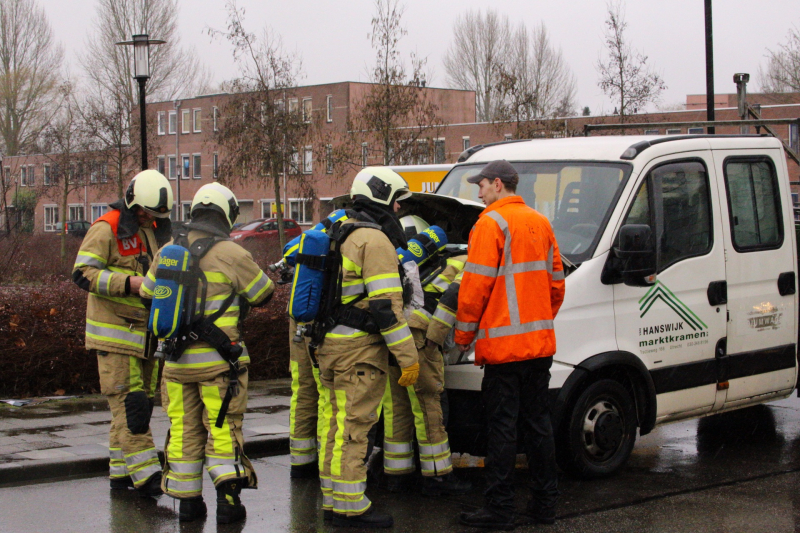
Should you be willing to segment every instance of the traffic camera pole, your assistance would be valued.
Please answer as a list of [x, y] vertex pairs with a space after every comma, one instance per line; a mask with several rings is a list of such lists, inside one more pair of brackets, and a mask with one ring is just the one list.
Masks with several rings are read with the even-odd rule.
[[147, 144], [146, 122], [145, 91], [145, 86], [148, 78], [140, 77], [137, 79], [139, 87], [139, 99], [140, 121], [141, 158], [141, 170], [148, 170]]

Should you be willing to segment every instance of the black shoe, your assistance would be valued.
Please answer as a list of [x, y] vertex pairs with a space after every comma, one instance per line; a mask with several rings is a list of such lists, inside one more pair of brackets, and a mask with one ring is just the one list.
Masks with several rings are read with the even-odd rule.
[[200, 518], [204, 518], [207, 514], [207, 508], [202, 496], [201, 496], [180, 500], [179, 511], [179, 521], [184, 522], [190, 522]]
[[532, 502], [529, 502], [527, 506], [526, 513], [532, 522], [542, 524], [550, 525], [555, 523], [556, 517], [555, 508], [543, 508], [542, 506]]
[[162, 495], [163, 493], [161, 486], [162, 480], [162, 472], [156, 472], [141, 486], [137, 488], [137, 490], [142, 498], [147, 498], [152, 497], [156, 498]]
[[423, 477], [422, 494], [426, 496], [455, 495], [464, 494], [468, 492], [472, 489], [472, 485], [470, 481], [458, 479], [453, 472], [446, 475], [434, 477]]
[[354, 516], [348, 516], [337, 513], [333, 513], [333, 526], [338, 527], [378, 528], [390, 528], [394, 523], [391, 515], [376, 512], [371, 506], [365, 514]]
[[133, 482], [130, 476], [126, 476], [121, 478], [110, 478], [110, 490], [126, 490], [134, 487]]
[[329, 522], [333, 520], [334, 514], [333, 510], [329, 509], [324, 509], [323, 512], [323, 519], [325, 522]]
[[290, 474], [290, 478], [294, 479], [317, 478], [319, 475], [319, 469], [318, 464], [316, 461], [302, 465], [291, 465]]
[[216, 520], [218, 524], [225, 524], [240, 521], [246, 517], [246, 508], [241, 503], [239, 496], [242, 486], [242, 480], [236, 479], [225, 482], [217, 487], [217, 503]]
[[386, 475], [387, 483], [386, 487], [389, 492], [396, 493], [408, 492], [413, 488], [414, 474], [404, 474], [402, 475]]
[[515, 523], [513, 518], [506, 518], [486, 508], [483, 508], [477, 511], [469, 513], [462, 513], [459, 518], [460, 523], [466, 526], [484, 528], [497, 529], [509, 531], [515, 529]]

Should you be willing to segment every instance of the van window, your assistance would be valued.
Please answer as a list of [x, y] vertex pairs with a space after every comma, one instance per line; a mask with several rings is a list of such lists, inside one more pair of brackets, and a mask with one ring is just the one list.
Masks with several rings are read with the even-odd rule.
[[783, 238], [780, 200], [775, 170], [771, 160], [764, 158], [747, 159], [737, 158], [725, 159], [724, 174], [729, 206], [729, 214], [734, 248], [738, 251], [750, 251], [781, 246]]
[[[518, 172], [519, 180], [516, 193], [522, 197], [527, 205], [537, 210], [550, 220], [561, 252], [571, 261], [577, 264], [591, 257], [621, 190], [631, 171], [630, 164], [572, 161], [543, 161], [539, 162], [511, 162]], [[446, 176], [436, 193], [480, 202], [478, 195], [478, 187], [465, 181], [470, 177], [479, 173], [486, 164], [482, 163], [471, 165], [458, 165]]]
[[661, 210], [663, 214], [662, 234], [659, 244], [659, 273], [682, 259], [705, 254], [710, 251], [713, 241], [709, 187], [707, 175], [704, 165], [695, 160], [666, 164], [653, 169], [639, 190], [624, 224], [647, 224], [654, 228], [650, 205], [650, 187], [660, 184]]

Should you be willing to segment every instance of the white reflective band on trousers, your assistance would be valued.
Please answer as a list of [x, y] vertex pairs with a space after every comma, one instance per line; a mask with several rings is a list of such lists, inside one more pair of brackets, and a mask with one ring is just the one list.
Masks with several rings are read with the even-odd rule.
[[291, 465], [302, 465], [311, 463], [317, 461], [317, 442], [316, 438], [304, 439], [298, 439], [290, 438], [290, 443]]
[[[502, 278], [505, 285], [510, 324], [506, 326], [485, 329], [481, 329], [478, 333], [477, 339], [495, 338], [527, 333], [542, 330], [553, 329], [553, 320], [544, 320], [521, 323], [514, 275], [528, 272], [545, 271], [553, 277], [553, 257], [554, 249], [551, 244], [546, 261], [534, 261], [514, 263], [511, 248], [511, 235], [507, 221], [496, 211], [490, 211], [486, 215], [494, 220], [503, 232], [504, 236], [504, 252], [503, 264], [498, 269], [469, 262], [465, 266], [465, 272], [491, 277]], [[456, 323], [456, 328], [463, 331], [474, 331], [478, 329], [478, 323], [465, 323], [460, 321]], [[559, 274], [563, 279], [563, 270]]]
[[112, 478], [122, 478], [128, 476], [127, 466], [126, 465], [124, 456], [121, 448], [109, 448], [109, 454], [110, 458], [109, 465], [109, 476]]
[[333, 481], [333, 511], [339, 513], [362, 513], [368, 509], [371, 504], [370, 500], [363, 494], [366, 489], [366, 480], [355, 482]]
[[439, 472], [449, 471], [452, 467], [451, 456], [448, 440], [446, 440], [442, 442], [434, 445], [419, 445], [421, 469], [423, 473], [435, 474]]
[[320, 481], [321, 489], [323, 497], [323, 509], [331, 509], [334, 503], [333, 496], [333, 483], [331, 479], [326, 477], [321, 476]]
[[246, 471], [240, 459], [241, 456], [237, 454], [237, 458], [206, 457], [206, 468], [209, 475], [214, 483], [223, 476], [231, 476], [235, 478], [246, 477]]
[[384, 441], [384, 468], [387, 472], [396, 471], [406, 471], [414, 468], [413, 451], [413, 442], [388, 442]]
[[125, 456], [125, 462], [130, 476], [135, 485], [145, 481], [154, 474], [161, 471], [161, 466], [155, 448], [149, 448], [149, 449], [131, 454]]
[[169, 460], [169, 468], [170, 472], [189, 475], [194, 474], [201, 474], [203, 469], [203, 460], [184, 461]]

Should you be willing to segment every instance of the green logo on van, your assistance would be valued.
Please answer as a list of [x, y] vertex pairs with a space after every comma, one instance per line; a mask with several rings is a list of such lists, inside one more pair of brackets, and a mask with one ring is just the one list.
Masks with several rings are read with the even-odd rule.
[[[708, 326], [676, 296], [670, 291], [668, 287], [658, 280], [645, 295], [639, 300], [640, 318], [644, 317], [657, 301], [661, 301], [674, 311], [678, 316], [682, 320], [694, 331], [705, 330]], [[653, 331], [648, 333], [660, 333], [664, 331]]]

